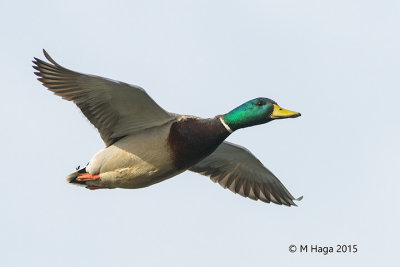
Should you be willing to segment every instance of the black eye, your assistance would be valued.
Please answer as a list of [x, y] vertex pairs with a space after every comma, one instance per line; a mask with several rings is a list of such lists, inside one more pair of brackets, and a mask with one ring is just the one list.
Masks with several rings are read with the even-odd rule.
[[255, 104], [258, 106], [261, 106], [266, 104], [265, 101], [261, 100], [257, 100], [259, 101]]

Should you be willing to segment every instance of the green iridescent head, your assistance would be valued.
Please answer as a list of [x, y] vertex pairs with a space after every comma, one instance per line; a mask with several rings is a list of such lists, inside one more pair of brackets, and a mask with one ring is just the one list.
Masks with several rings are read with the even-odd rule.
[[222, 116], [225, 122], [230, 128], [233, 132], [238, 129], [256, 125], [266, 123], [275, 119], [293, 118], [298, 117], [302, 114], [284, 109], [278, 106], [276, 102], [272, 100], [267, 98], [260, 97], [249, 101], [234, 109], [228, 113]]

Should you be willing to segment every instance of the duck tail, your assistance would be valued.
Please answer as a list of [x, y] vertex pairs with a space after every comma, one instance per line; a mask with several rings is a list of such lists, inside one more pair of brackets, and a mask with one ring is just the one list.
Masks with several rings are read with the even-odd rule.
[[79, 174], [84, 173], [86, 173], [86, 167], [85, 167], [81, 169], [68, 175], [66, 178], [66, 181], [74, 185], [81, 186], [86, 186], [86, 182], [84, 181], [79, 181], [75, 178], [77, 178]]

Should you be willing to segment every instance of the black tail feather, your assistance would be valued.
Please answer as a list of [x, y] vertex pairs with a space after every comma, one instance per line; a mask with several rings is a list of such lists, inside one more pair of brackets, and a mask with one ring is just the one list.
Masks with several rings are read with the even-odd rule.
[[73, 173], [72, 173], [66, 178], [67, 182], [78, 185], [86, 185], [86, 182], [84, 181], [79, 181], [76, 179], [80, 173], [86, 173], [87, 171], [86, 172], [86, 167], [85, 167], [81, 169]]

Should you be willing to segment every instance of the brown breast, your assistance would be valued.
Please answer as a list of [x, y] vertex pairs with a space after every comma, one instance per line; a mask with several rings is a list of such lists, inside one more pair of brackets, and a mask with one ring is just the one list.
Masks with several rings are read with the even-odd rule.
[[168, 138], [168, 143], [172, 152], [174, 165], [179, 169], [184, 169], [193, 165], [212, 153], [230, 134], [222, 124], [218, 117], [211, 119], [188, 118], [177, 121], [172, 124]]

